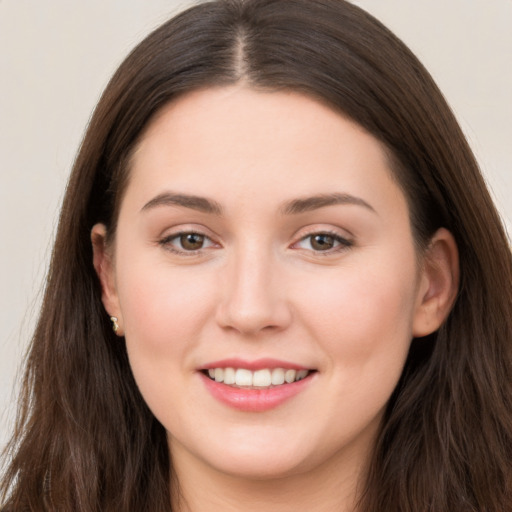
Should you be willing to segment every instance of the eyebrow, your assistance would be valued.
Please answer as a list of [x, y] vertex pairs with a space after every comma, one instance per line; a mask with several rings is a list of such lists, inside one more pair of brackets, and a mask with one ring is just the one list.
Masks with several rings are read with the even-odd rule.
[[[295, 215], [334, 205], [352, 205], [361, 206], [376, 214], [375, 210], [371, 205], [361, 198], [345, 193], [333, 193], [331, 194], [321, 194], [308, 197], [295, 199], [285, 203], [280, 209], [280, 213], [284, 215]], [[146, 211], [159, 206], [178, 206], [197, 210], [202, 212], [219, 216], [223, 214], [223, 208], [218, 202], [204, 197], [180, 193], [164, 192], [153, 198], [142, 207], [141, 211]]]
[[209, 214], [222, 215], [222, 208], [220, 204], [213, 200], [198, 196], [179, 193], [165, 192], [158, 195], [145, 204], [140, 211], [146, 211], [159, 206], [179, 206], [196, 210]]
[[286, 215], [291, 215], [303, 213], [329, 206], [338, 205], [354, 205], [363, 207], [374, 213], [378, 213], [371, 205], [361, 198], [345, 193], [333, 193], [331, 194], [321, 194], [303, 198], [296, 199], [288, 202], [281, 208], [281, 212]]

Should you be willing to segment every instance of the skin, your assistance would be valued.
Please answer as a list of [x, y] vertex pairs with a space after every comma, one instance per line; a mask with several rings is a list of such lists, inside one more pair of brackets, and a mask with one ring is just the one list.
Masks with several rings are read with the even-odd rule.
[[[406, 198], [392, 175], [381, 144], [357, 125], [308, 97], [292, 92], [263, 93], [239, 86], [195, 91], [162, 109], [146, 130], [133, 157], [129, 182], [121, 205], [115, 242], [106, 246], [104, 225], [95, 225], [92, 234], [95, 266], [103, 286], [103, 302], [108, 313], [117, 317], [138, 386], [153, 413], [167, 429], [172, 462], [183, 494], [173, 498], [176, 510], [241, 510], [285, 510], [352, 511], [358, 488], [388, 400], [400, 376], [412, 337], [434, 332], [444, 320], [453, 301], [458, 280], [457, 251], [451, 234], [442, 229], [435, 234], [427, 254], [417, 255], [412, 235]], [[207, 391], [198, 369], [210, 362], [231, 357], [253, 360], [268, 356], [317, 370], [301, 392], [274, 409], [262, 412], [239, 411], [220, 402]], [[290, 201], [335, 193], [344, 194], [343, 202], [290, 213]], [[208, 197], [221, 212], [199, 210], [198, 204], [178, 205], [162, 200], [163, 193]], [[181, 231], [204, 234], [202, 249], [191, 251], [179, 244]], [[320, 251], [311, 235], [328, 233], [333, 247]]]

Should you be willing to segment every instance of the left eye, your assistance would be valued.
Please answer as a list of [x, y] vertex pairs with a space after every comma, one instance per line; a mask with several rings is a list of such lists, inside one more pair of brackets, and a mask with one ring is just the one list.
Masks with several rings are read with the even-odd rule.
[[296, 245], [298, 248], [316, 251], [317, 252], [324, 252], [350, 246], [351, 242], [337, 235], [329, 233], [316, 233], [307, 236], [300, 240]]
[[162, 245], [170, 246], [172, 249], [181, 252], [190, 252], [200, 250], [214, 245], [212, 241], [205, 235], [194, 232], [185, 232], [174, 235], [172, 235], [161, 241]]

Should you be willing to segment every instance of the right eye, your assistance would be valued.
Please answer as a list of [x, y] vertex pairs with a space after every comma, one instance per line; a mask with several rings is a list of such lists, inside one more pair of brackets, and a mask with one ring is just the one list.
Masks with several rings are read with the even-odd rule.
[[215, 244], [210, 238], [203, 234], [195, 232], [180, 232], [168, 236], [161, 240], [159, 243], [166, 248], [174, 252], [181, 254], [194, 254], [201, 250], [214, 246]]

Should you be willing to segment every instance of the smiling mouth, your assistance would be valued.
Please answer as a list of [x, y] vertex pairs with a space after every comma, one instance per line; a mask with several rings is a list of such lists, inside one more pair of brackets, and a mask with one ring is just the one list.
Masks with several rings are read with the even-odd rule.
[[219, 368], [202, 369], [202, 373], [215, 382], [222, 383], [231, 387], [245, 389], [268, 389], [293, 383], [305, 379], [315, 371], [303, 369], [299, 370], [279, 368], [266, 369], [262, 369], [254, 371], [242, 368]]

